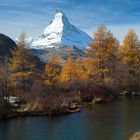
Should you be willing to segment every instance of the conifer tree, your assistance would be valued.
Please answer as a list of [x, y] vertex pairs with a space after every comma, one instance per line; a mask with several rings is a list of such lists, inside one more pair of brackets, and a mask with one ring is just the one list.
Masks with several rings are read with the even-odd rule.
[[122, 68], [123, 66], [121, 73], [122, 71], [121, 78], [122, 82], [125, 84], [126, 90], [128, 90], [129, 93], [133, 92], [131, 91], [136, 91], [136, 89], [137, 89], [139, 85], [140, 71], [140, 51], [139, 49], [140, 45], [138, 40], [137, 35], [133, 30], [129, 30], [127, 34], [124, 39], [123, 44], [120, 49], [120, 59], [122, 64]]
[[117, 52], [117, 48], [118, 46], [117, 41], [111, 32], [107, 30], [107, 28], [105, 26], [101, 25], [101, 27], [100, 25], [94, 35], [93, 41], [89, 47], [88, 46], [87, 52], [88, 56], [95, 61], [93, 61], [93, 62], [96, 69], [96, 73], [95, 74], [98, 80], [101, 84], [105, 84], [111, 77], [112, 65], [113, 67], [114, 61], [116, 61]]
[[60, 69], [59, 60], [59, 56], [58, 55], [54, 53], [54, 54], [51, 55], [48, 61], [48, 62], [45, 67], [45, 72], [44, 73], [46, 76], [45, 82], [47, 85], [51, 85], [53, 88], [58, 81], [59, 76], [61, 68]]
[[96, 65], [95, 60], [91, 58], [87, 58], [83, 60], [82, 63], [82, 65], [83, 69], [82, 67], [83, 71], [84, 79], [90, 81], [94, 81], [92, 80], [97, 81], [97, 73], [98, 75], [97, 69], [95, 65]]
[[75, 78], [77, 81], [84, 80], [86, 80], [88, 76], [86, 70], [86, 66], [85, 68], [84, 62], [80, 57], [79, 55], [75, 60], [75, 68], [74, 66], [75, 71], [73, 69], [73, 72], [75, 72]]
[[96, 73], [95, 66], [92, 64], [94, 64], [93, 60], [89, 58], [85, 58], [77, 57], [75, 60], [75, 72], [74, 70], [75, 74], [75, 79], [78, 81], [83, 80], [87, 80], [85, 81], [90, 80], [94, 77], [95, 79], [94, 74]]
[[62, 70], [60, 80], [61, 78], [61, 82], [71, 81], [75, 80], [76, 76], [76, 71], [75, 73], [76, 68], [75, 70], [75, 64], [73, 58], [70, 57], [66, 62], [63, 67]]
[[16, 88], [21, 88], [24, 92], [26, 89], [27, 84], [29, 87], [31, 83], [31, 78], [32, 80], [33, 76], [35, 65], [32, 55], [30, 50], [26, 49], [25, 48], [25, 43], [26, 45], [25, 38], [25, 34], [23, 33], [22, 32], [18, 40], [17, 45], [13, 51], [12, 49], [12, 59], [11, 57], [10, 62], [11, 74], [10, 79], [12, 86]]

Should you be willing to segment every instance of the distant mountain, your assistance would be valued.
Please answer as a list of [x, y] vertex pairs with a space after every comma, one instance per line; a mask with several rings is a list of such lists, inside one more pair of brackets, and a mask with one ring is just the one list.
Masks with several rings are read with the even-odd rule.
[[59, 10], [57, 10], [53, 19], [51, 23], [46, 27], [42, 36], [35, 38], [29, 39], [29, 41], [27, 43], [27, 47], [34, 50], [33, 52], [35, 52], [34, 54], [39, 57], [42, 61], [46, 62], [46, 61], [50, 55], [54, 52], [60, 54], [63, 58], [67, 58], [69, 54], [70, 55], [85, 55], [83, 51], [91, 42], [92, 40], [86, 33], [78, 29], [68, 21], [68, 19], [65, 15], [64, 13]]
[[5, 35], [0, 33], [0, 56], [12, 55], [11, 54], [11, 52], [10, 52], [16, 45], [16, 44], [12, 39]]
[[36, 56], [38, 56], [42, 62], [46, 63], [48, 59], [51, 55], [55, 53], [56, 54], [60, 56], [62, 62], [63, 61], [64, 61], [70, 56], [74, 57], [79, 56], [85, 57], [85, 53], [81, 50], [75, 47], [69, 46], [62, 46], [58, 48], [55, 47], [43, 49], [32, 49], [32, 53]]

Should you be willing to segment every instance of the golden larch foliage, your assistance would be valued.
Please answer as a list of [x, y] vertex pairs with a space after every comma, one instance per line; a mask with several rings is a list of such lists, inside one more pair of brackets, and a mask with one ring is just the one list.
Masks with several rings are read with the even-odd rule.
[[52, 54], [49, 59], [47, 64], [45, 65], [45, 69], [44, 74], [45, 74], [47, 78], [45, 80], [45, 84], [54, 86], [57, 82], [59, 77], [60, 71], [61, 69], [59, 63], [59, 56], [56, 54]]

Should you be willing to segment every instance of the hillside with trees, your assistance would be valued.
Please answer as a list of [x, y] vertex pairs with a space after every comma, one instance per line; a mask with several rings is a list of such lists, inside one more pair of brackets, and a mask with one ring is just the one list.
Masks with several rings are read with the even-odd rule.
[[[11, 41], [10, 46], [6, 39], [5, 45], [3, 43], [4, 39], [0, 38], [0, 47], [7, 46], [4, 48], [9, 48], [9, 49], [4, 55], [1, 55], [2, 58], [0, 70], [0, 87], [1, 93], [0, 104], [1, 114], [4, 114], [4, 116], [9, 112], [15, 112], [15, 110], [17, 114], [23, 113], [34, 114], [38, 113], [46, 115], [57, 115], [71, 113], [80, 111], [80, 106], [85, 103], [87, 104], [104, 103], [112, 101], [115, 97], [114, 95], [123, 93], [130, 96], [133, 94], [137, 94], [140, 90], [140, 85], [139, 81], [140, 77], [140, 44], [137, 35], [133, 30], [129, 30], [127, 34], [124, 39], [122, 46], [110, 30], [108, 30], [104, 25], [100, 25], [97, 29], [93, 37], [93, 42], [89, 45], [85, 51], [85, 56], [70, 56], [67, 60], [62, 62], [61, 56], [55, 53], [52, 54], [46, 64], [44, 63], [41, 68], [32, 53], [32, 50], [25, 48], [26, 42], [25, 40], [26, 36], [24, 33], [21, 34], [16, 44], [10, 40]], [[10, 101], [11, 97], [15, 97], [19, 99], [19, 102], [12, 104]], [[9, 50], [11, 51], [9, 56]]]

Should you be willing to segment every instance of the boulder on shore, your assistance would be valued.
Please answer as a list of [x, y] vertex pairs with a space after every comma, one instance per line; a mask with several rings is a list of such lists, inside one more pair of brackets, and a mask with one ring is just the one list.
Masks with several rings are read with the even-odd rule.
[[140, 132], [135, 132], [131, 138], [129, 139], [132, 140], [140, 140]]

